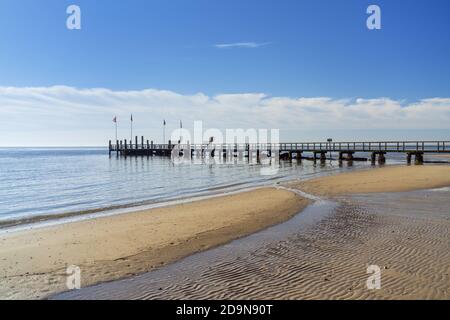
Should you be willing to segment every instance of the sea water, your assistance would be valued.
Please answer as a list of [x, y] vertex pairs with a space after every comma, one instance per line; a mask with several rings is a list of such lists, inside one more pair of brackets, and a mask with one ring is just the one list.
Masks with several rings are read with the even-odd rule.
[[[257, 186], [274, 184], [281, 181], [297, 179], [305, 179], [334, 172], [351, 170], [355, 168], [370, 167], [370, 162], [354, 162], [352, 167], [344, 161], [340, 166], [338, 161], [327, 161], [323, 164], [305, 160], [298, 164], [296, 160], [279, 163], [274, 175], [261, 175], [261, 165], [237, 159], [230, 163], [205, 164], [191, 163], [175, 164], [167, 157], [109, 157], [107, 148], [98, 148], [0, 148], [0, 222], [86, 211], [147, 204], [237, 190]], [[390, 159], [387, 163], [394, 163], [396, 159]]]

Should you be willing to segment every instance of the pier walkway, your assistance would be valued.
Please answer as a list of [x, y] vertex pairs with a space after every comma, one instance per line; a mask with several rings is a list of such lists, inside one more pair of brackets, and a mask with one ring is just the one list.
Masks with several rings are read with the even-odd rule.
[[[127, 140], [117, 140], [115, 144], [109, 141], [109, 154], [115, 153], [119, 156], [170, 156], [175, 148], [180, 153], [189, 152], [191, 156], [204, 156], [207, 154], [213, 155], [222, 154], [223, 157], [250, 157], [255, 156], [258, 160], [263, 153], [266, 156], [273, 156], [277, 155], [284, 160], [300, 159], [318, 160], [325, 161], [327, 158], [327, 154], [338, 154], [338, 160], [359, 161], [385, 162], [385, 156], [389, 153], [402, 153], [406, 155], [407, 162], [411, 163], [413, 157], [416, 163], [423, 163], [423, 158], [424, 154], [450, 154], [450, 141], [387, 141], [365, 142], [309, 142], [266, 144], [204, 144], [200, 145], [196, 144], [172, 144], [170, 140], [167, 144], [154, 144], [153, 141], [145, 140], [142, 136], [139, 142], [136, 136], [134, 143], [127, 142]], [[357, 157], [356, 153], [362, 153], [369, 154], [371, 158], [363, 157]], [[304, 153], [310, 153], [312, 156], [304, 156]]]

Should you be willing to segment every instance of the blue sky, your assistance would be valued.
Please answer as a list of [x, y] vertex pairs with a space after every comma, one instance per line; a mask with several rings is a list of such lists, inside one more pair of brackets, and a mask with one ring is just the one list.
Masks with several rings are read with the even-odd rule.
[[[404, 99], [414, 99], [450, 95], [450, 1], [417, 1], [396, 0], [386, 1], [347, 0], [343, 1], [225, 0], [133, 0], [129, 1], [85, 0], [2, 0], [0, 6], [0, 86], [38, 86], [67, 85], [79, 87], [103, 87], [120, 90], [151, 88], [168, 89], [183, 93], [204, 92], [208, 94], [244, 92], [265, 92], [273, 95], [350, 97], [361, 96], [367, 98], [385, 96]], [[382, 8], [382, 31], [370, 31], [365, 27], [367, 5], [377, 3]], [[78, 4], [82, 10], [82, 31], [70, 31], [65, 28], [66, 9], [69, 4]], [[238, 42], [270, 43], [258, 48], [216, 49], [215, 44]]]
[[[342, 99], [374, 99], [387, 98], [404, 107], [429, 99], [450, 97], [450, 2], [445, 0], [419, 1], [393, 0], [341, 0], [288, 1], [282, 0], [116, 0], [112, 1], [102, 0], [1, 0], [0, 5], [0, 87], [6, 88], [43, 87], [48, 89], [44, 99], [22, 91], [24, 101], [33, 108], [43, 101], [49, 102], [53, 85], [79, 89], [104, 88], [115, 92], [142, 91], [146, 89], [165, 90], [187, 97], [200, 93], [211, 99], [218, 95], [252, 93], [261, 93], [269, 97], [309, 98], [326, 97], [335, 101]], [[39, 126], [19, 110], [20, 96], [11, 97], [3, 91], [0, 95], [1, 107], [7, 105], [9, 120], [0, 120], [0, 127], [11, 129], [20, 128], [23, 139], [14, 141], [14, 135], [9, 137], [11, 143], [26, 144], [28, 134], [22, 132]], [[371, 4], [380, 5], [382, 12], [382, 30], [371, 31], [366, 28], [366, 8]], [[66, 7], [71, 4], [80, 5], [82, 13], [82, 30], [67, 30], [66, 25]], [[119, 113], [141, 112], [116, 96], [124, 104], [124, 109], [103, 110], [105, 119]], [[160, 117], [176, 117], [177, 111], [165, 112], [165, 101], [158, 110], [153, 100], [154, 109], [146, 110], [145, 116], [151, 116], [153, 110]], [[73, 108], [73, 121], [78, 124], [70, 130], [95, 130], [83, 126], [87, 123]], [[56, 99], [60, 103], [80, 101], [79, 91], [68, 96], [63, 94]], [[49, 125], [42, 119], [40, 134], [51, 137], [54, 133], [43, 129]], [[95, 106], [95, 101], [112, 98], [90, 97], [89, 104]], [[100, 142], [108, 135], [105, 127], [104, 133], [98, 135], [95, 141]], [[441, 108], [437, 114], [442, 117], [442, 104], [447, 105], [446, 100], [438, 102]], [[414, 122], [404, 129], [412, 130], [416, 128]], [[10, 119], [21, 119], [22, 123], [15, 123]], [[432, 123], [426, 123], [425, 127], [432, 128]], [[438, 129], [449, 129], [441, 124]], [[0, 145], [9, 144], [0, 140]], [[338, 122], [332, 129], [340, 127]], [[195, 118], [201, 118], [201, 111]]]

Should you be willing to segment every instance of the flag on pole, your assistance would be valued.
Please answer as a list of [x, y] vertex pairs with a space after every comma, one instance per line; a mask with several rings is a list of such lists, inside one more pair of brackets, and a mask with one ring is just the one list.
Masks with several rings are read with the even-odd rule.
[[133, 141], [133, 116], [131, 113], [131, 116], [130, 121], [131, 119], [130, 126], [131, 135], [130, 140], [130, 146], [132, 141]]
[[115, 124], [115, 140], [117, 141], [118, 136], [117, 131], [118, 131], [117, 128], [117, 116], [114, 116], [113, 121]]
[[165, 131], [166, 121], [164, 118], [163, 123], [163, 145], [165, 142]]
[[182, 138], [181, 134], [181, 130], [183, 126], [182, 127], [182, 122], [180, 119], [180, 138], [178, 143], [181, 144]]

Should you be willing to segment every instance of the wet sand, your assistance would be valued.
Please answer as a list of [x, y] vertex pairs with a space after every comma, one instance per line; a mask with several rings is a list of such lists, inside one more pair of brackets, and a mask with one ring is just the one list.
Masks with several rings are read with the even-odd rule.
[[[5, 275], [0, 281], [0, 298], [42, 298], [65, 289], [66, 265], [75, 264], [82, 268], [82, 286], [122, 278], [128, 279], [87, 288], [59, 296], [65, 298], [181, 298], [204, 299], [208, 298], [249, 299], [348, 298], [355, 299], [378, 298], [448, 298], [450, 229], [448, 208], [450, 203], [444, 199], [428, 204], [426, 196], [411, 202], [400, 199], [390, 202], [386, 200], [404, 191], [450, 186], [450, 166], [394, 166], [354, 172], [289, 184], [308, 192], [331, 197], [339, 206], [329, 215], [325, 214], [322, 200], [295, 216], [310, 202], [289, 191], [270, 188], [172, 207], [92, 220], [0, 237], [0, 273]], [[231, 256], [227, 254], [216, 263], [193, 256], [163, 268], [158, 268], [168, 263], [257, 231], [286, 220], [284, 224], [257, 233], [249, 237], [257, 240], [254, 247], [248, 237], [213, 250], [226, 250], [231, 247]], [[392, 283], [377, 292], [365, 289], [367, 264], [378, 264], [382, 269], [386, 283]], [[374, 206], [367, 206], [364, 198], [359, 199], [351, 193], [372, 193], [381, 200]], [[309, 224], [304, 222], [305, 217], [320, 217], [319, 221]], [[194, 261], [191, 273], [182, 265], [186, 261]], [[169, 272], [181, 262], [180, 272]], [[314, 214], [306, 213], [318, 207]]]
[[425, 157], [428, 158], [433, 159], [433, 158], [446, 160], [450, 160], [450, 154], [425, 154]]
[[82, 273], [82, 286], [113, 280], [146, 272], [196, 252], [207, 249], [287, 220], [308, 205], [308, 201], [289, 191], [265, 188], [252, 191], [168, 207], [88, 220], [8, 234], [0, 234], [0, 298], [13, 299], [36, 299], [45, 297], [50, 294], [66, 290], [66, 268], [71, 265], [80, 266]]
[[[316, 192], [332, 196], [334, 206], [328, 201], [318, 201], [287, 222], [207, 252], [196, 254], [167, 267], [140, 276], [69, 292], [53, 297], [57, 299], [450, 299], [450, 188], [445, 188], [435, 191], [400, 192], [400, 191], [450, 185], [448, 167], [432, 166], [426, 167], [392, 167], [344, 174], [293, 184], [311, 191], [326, 188], [325, 192]], [[369, 290], [366, 283], [369, 276], [366, 269], [370, 265], [377, 265], [381, 271], [381, 290]], [[378, 193], [383, 185], [386, 193]], [[353, 186], [362, 178], [359, 186]], [[347, 195], [353, 191], [358, 195]], [[363, 190], [369, 194], [359, 194]]]
[[[340, 198], [337, 206], [319, 201], [289, 221], [218, 248], [191, 256], [167, 267], [140, 276], [69, 292], [53, 297], [57, 299], [401, 299], [450, 299], [450, 212], [450, 190], [440, 192], [426, 191], [406, 193], [364, 195]], [[366, 272], [368, 265], [377, 265], [381, 271], [381, 288], [377, 290], [368, 290], [366, 283], [370, 275]]]

